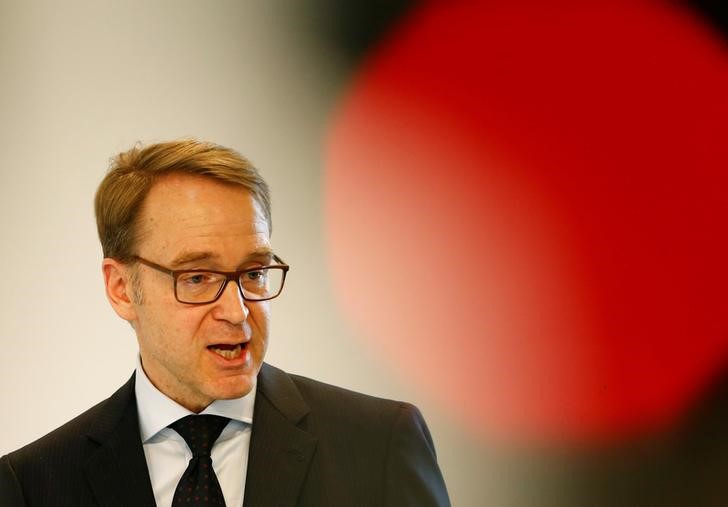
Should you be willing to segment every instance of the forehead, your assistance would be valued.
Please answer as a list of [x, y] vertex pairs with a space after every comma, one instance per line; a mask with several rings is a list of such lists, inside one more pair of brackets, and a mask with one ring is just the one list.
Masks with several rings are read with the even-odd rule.
[[143, 204], [138, 223], [139, 242], [137, 250], [140, 255], [155, 255], [158, 259], [170, 260], [183, 251], [202, 251], [211, 252], [234, 263], [233, 257], [269, 247], [269, 229], [262, 208], [249, 191], [240, 186], [223, 183], [207, 177], [179, 174], [171, 174], [162, 178], [153, 185]]

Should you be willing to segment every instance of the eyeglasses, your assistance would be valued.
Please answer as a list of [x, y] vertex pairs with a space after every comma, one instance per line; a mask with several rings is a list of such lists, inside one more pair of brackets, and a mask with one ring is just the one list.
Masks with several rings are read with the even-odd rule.
[[174, 290], [177, 301], [188, 304], [208, 304], [218, 300], [223, 293], [228, 282], [232, 281], [236, 283], [244, 300], [249, 301], [265, 301], [275, 298], [281, 293], [289, 267], [282, 259], [274, 255], [273, 259], [278, 264], [249, 268], [233, 272], [229, 272], [197, 269], [193, 270], [173, 270], [157, 264], [138, 256], [132, 257], [137, 261], [149, 267], [172, 276], [174, 283]]

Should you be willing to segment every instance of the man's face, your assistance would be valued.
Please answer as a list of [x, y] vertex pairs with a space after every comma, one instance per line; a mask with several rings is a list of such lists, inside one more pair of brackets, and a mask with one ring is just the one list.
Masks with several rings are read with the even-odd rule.
[[[136, 331], [144, 370], [155, 386], [171, 398], [192, 411], [198, 412], [217, 399], [230, 399], [246, 395], [253, 387], [267, 347], [269, 318], [269, 302], [248, 302], [241, 299], [237, 285], [231, 282], [218, 300], [211, 304], [193, 305], [180, 303], [174, 298], [173, 277], [137, 263], [137, 284], [143, 295], [142, 300], [133, 303], [135, 318], [132, 323]], [[174, 269], [205, 269], [229, 271], [270, 264], [272, 259], [268, 225], [260, 206], [245, 189], [202, 177], [186, 175], [169, 175], [155, 184], [146, 198], [140, 217], [138, 255], [155, 263]]]

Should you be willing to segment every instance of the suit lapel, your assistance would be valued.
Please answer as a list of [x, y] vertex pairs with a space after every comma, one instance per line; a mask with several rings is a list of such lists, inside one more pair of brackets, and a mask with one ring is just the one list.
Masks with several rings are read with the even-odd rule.
[[267, 505], [285, 507], [294, 507], [315, 450], [317, 439], [298, 426], [309, 411], [307, 406], [291, 379], [284, 372], [264, 363], [259, 374], [249, 455], [244, 500], [244, 507]]
[[88, 438], [100, 445], [85, 465], [85, 469], [88, 480], [100, 506], [105, 507], [137, 506], [144, 507], [156, 506], [141, 441], [134, 390], [134, 376], [110, 398], [104, 402], [108, 405], [88, 433]]

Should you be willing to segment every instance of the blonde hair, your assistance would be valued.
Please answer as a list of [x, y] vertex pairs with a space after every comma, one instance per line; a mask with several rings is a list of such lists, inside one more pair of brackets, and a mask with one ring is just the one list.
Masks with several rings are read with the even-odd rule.
[[269, 188], [255, 167], [246, 159], [234, 150], [211, 143], [190, 139], [141, 146], [137, 145], [113, 158], [108, 171], [96, 192], [94, 205], [98, 232], [104, 256], [127, 262], [134, 257], [138, 239], [137, 222], [144, 201], [150, 189], [159, 178], [172, 173], [182, 173], [212, 178], [222, 182], [240, 186], [249, 191], [263, 209], [270, 230], [272, 229]]

